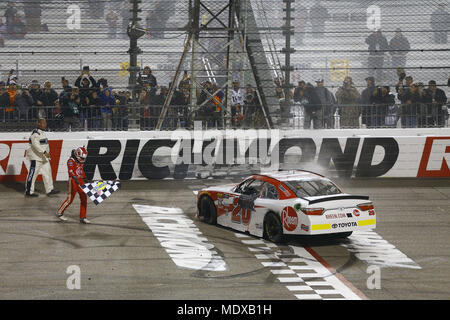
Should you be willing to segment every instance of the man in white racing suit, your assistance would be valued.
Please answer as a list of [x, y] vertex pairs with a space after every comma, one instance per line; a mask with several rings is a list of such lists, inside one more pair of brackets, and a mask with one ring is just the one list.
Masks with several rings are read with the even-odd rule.
[[45, 118], [39, 118], [36, 129], [34, 129], [29, 139], [30, 146], [26, 154], [28, 160], [30, 160], [30, 167], [25, 186], [26, 187], [25, 196], [30, 197], [36, 197], [39, 195], [34, 193], [36, 177], [40, 174], [42, 174], [46, 195], [47, 194], [48, 196], [59, 193], [59, 190], [54, 190], [52, 174], [50, 163], [50, 153], [49, 144], [45, 132], [47, 126]]

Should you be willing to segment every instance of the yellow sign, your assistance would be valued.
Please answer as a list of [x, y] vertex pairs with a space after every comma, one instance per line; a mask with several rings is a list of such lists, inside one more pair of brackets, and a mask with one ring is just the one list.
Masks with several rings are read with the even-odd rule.
[[345, 77], [350, 75], [350, 64], [348, 59], [333, 59], [335, 60], [330, 60], [330, 80], [333, 81], [342, 81], [346, 78]]
[[[130, 65], [129, 62], [121, 62], [120, 65], [119, 77], [128, 76], [129, 74], [129, 69]], [[138, 67], [141, 67], [139, 66], [141, 65], [137, 64]]]

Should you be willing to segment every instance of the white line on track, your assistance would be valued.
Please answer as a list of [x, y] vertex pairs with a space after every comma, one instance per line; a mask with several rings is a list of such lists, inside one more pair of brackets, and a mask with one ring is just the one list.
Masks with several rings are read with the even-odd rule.
[[290, 246], [292, 250], [287, 257], [278, 246], [270, 242], [263, 240], [257, 240], [247, 235], [240, 233], [235, 233], [236, 237], [240, 239], [242, 243], [246, 245], [250, 251], [255, 253], [255, 258], [259, 260], [264, 267], [270, 268], [270, 272], [277, 278], [280, 283], [285, 284], [287, 289], [291, 291], [297, 299], [304, 300], [334, 300], [338, 299], [353, 300], [368, 299], [360, 292], [355, 292], [356, 290], [342, 277], [316, 259], [309, 251], [302, 247]]

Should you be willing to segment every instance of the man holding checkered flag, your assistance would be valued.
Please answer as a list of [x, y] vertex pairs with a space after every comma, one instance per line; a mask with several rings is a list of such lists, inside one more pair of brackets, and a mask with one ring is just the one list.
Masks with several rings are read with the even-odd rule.
[[68, 195], [67, 197], [57, 211], [56, 214], [59, 219], [63, 221], [68, 219], [63, 215], [65, 210], [69, 207], [78, 192], [80, 199], [80, 223], [89, 224], [90, 222], [86, 217], [87, 200], [87, 196], [82, 187], [84, 184], [84, 180], [86, 177], [83, 167], [85, 160], [87, 156], [87, 151], [85, 147], [80, 147], [73, 150], [70, 158], [68, 159], [67, 164], [69, 177], [68, 186]]

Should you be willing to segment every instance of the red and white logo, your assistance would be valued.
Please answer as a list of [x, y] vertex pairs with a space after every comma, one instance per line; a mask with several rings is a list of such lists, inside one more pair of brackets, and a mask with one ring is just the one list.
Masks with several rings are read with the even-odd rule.
[[281, 221], [282, 219], [283, 227], [288, 231], [293, 231], [297, 228], [298, 224], [298, 218], [297, 213], [294, 208], [290, 207], [286, 207], [282, 210], [281, 215]]
[[[8, 140], [6, 141], [0, 141], [0, 181], [26, 181], [28, 172], [29, 162], [26, 158], [26, 151], [29, 147], [28, 141], [24, 140]], [[53, 140], [49, 142], [51, 159], [50, 163], [54, 180], [57, 174], [62, 142], [62, 140]], [[39, 176], [37, 181], [42, 181], [42, 178]]]
[[357, 217], [361, 216], [360, 215], [360, 213], [358, 209], [354, 209], [353, 211], [353, 215]]
[[426, 140], [418, 172], [416, 177], [450, 177], [450, 137], [427, 137]]

